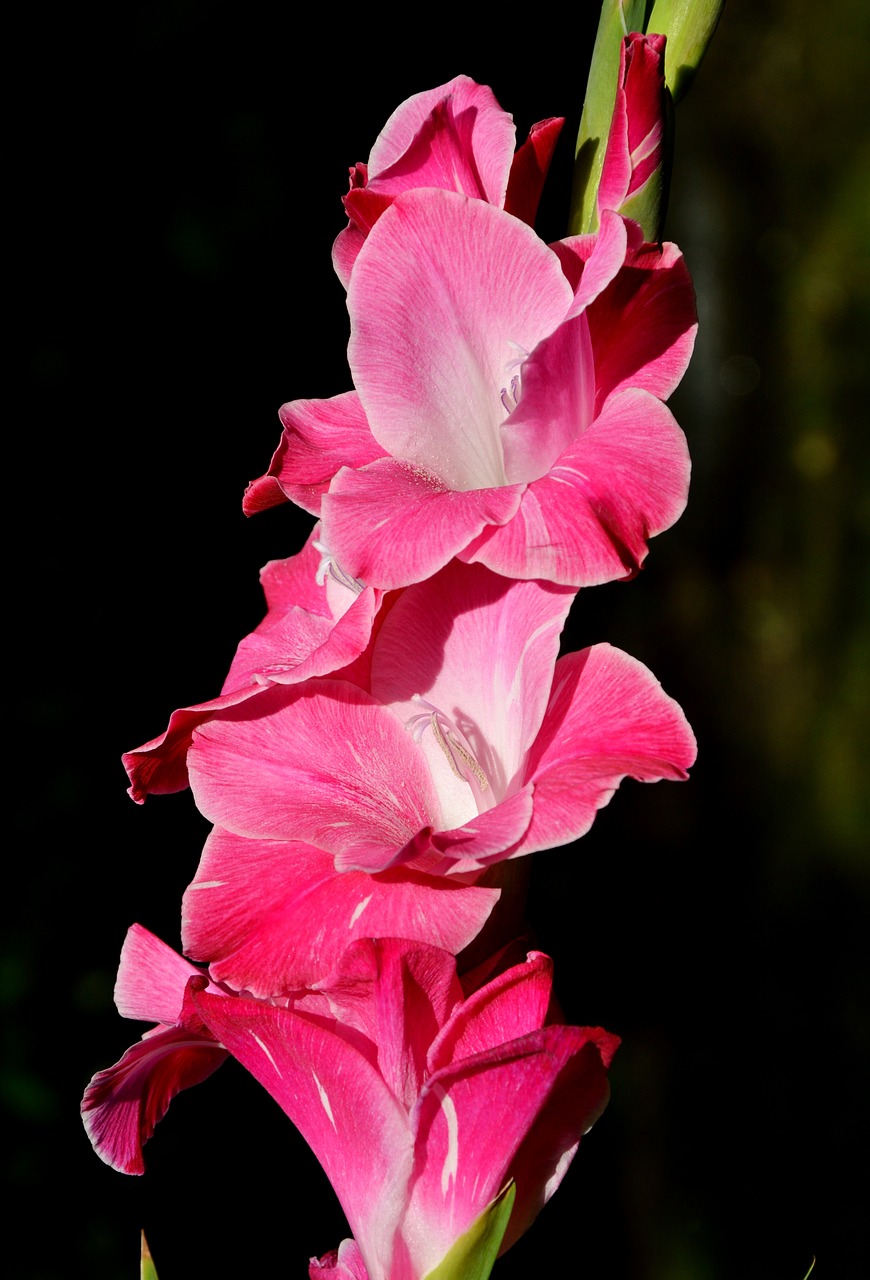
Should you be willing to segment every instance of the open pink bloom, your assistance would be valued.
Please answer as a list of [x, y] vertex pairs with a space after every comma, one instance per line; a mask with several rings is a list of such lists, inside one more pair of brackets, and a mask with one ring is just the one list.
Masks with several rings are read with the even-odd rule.
[[430, 874], [475, 872], [505, 859], [568, 842], [583, 834], [625, 775], [645, 780], [683, 779], [695, 755], [694, 738], [681, 710], [642, 664], [605, 644], [557, 659], [559, 634], [573, 595], [569, 589], [535, 581], [511, 581], [478, 566], [454, 562], [433, 577], [400, 593], [359, 664], [342, 679], [311, 679], [298, 686], [267, 689], [259, 698], [221, 710], [194, 730], [187, 762], [198, 808], [223, 831], [248, 840], [273, 841], [276, 859], [283, 858], [283, 841], [300, 840], [331, 854], [337, 870], [376, 873], [399, 867]]
[[271, 684], [290, 684], [337, 671], [356, 659], [367, 645], [382, 594], [343, 576], [318, 541], [320, 529], [316, 526], [302, 551], [289, 559], [269, 562], [260, 574], [267, 604], [267, 615], [257, 628], [240, 643], [219, 697], [174, 711], [164, 733], [122, 757], [130, 782], [129, 795], [140, 804], [147, 795], [175, 792], [188, 786], [186, 757], [193, 729], [217, 712], [259, 694]]
[[488, 204], [440, 190], [412, 190], [396, 198], [369, 234], [355, 264], [347, 296], [352, 328], [348, 355], [356, 391], [331, 400], [292, 402], [281, 409], [284, 432], [267, 474], [250, 486], [244, 507], [249, 513], [288, 497], [323, 517], [324, 538], [345, 572], [381, 588], [399, 587], [429, 577], [454, 556], [514, 578], [538, 578], [579, 587], [632, 576], [646, 557], [648, 538], [673, 524], [685, 507], [690, 466], [684, 436], [662, 401], [676, 388], [688, 361], [696, 331], [692, 284], [675, 246], [644, 246], [637, 226], [607, 212], [596, 237], [576, 237], [549, 248], [523, 222]]
[[427, 1274], [510, 1179], [516, 1181], [517, 1197], [503, 1246], [507, 1248], [529, 1225], [560, 1182], [583, 1135], [600, 1115], [608, 1098], [606, 1071], [618, 1040], [600, 1029], [547, 1025], [552, 976], [551, 961], [537, 952], [467, 996], [456, 976], [455, 958], [435, 948], [386, 939], [361, 941], [348, 948], [340, 966], [305, 1002], [287, 1009], [246, 1000], [228, 1001], [204, 991], [192, 997], [212, 1032], [272, 1094], [300, 1130], [327, 1173], [342, 1204], [366, 1270], [361, 1273], [353, 1250], [344, 1249], [346, 1274], [377, 1280], [417, 1280]]
[[527, 142], [514, 154], [515, 130], [512, 117], [500, 107], [490, 89], [462, 75], [434, 89], [412, 96], [396, 109], [374, 143], [367, 165], [357, 163], [350, 171], [350, 190], [343, 200], [350, 224], [336, 239], [332, 257], [338, 275], [347, 288], [355, 260], [369, 231], [396, 196], [410, 189], [432, 187], [456, 192], [497, 205], [532, 225], [562, 119], [549, 119], [532, 126]]
[[540, 952], [478, 984], [458, 980], [454, 956], [435, 947], [395, 939], [361, 940], [352, 944], [328, 979], [282, 1003], [259, 1001], [219, 988], [140, 926], [133, 926], [124, 945], [116, 994], [122, 1014], [160, 1023], [114, 1067], [95, 1075], [81, 1104], [86, 1128], [99, 1155], [121, 1172], [142, 1173], [142, 1148], [176, 1092], [206, 1077], [230, 1052], [265, 1086], [304, 1136], [332, 1182], [356, 1239], [311, 1268], [312, 1274], [364, 1280], [418, 1280], [429, 1272], [510, 1179], [518, 1191], [503, 1245], [505, 1249], [526, 1229], [562, 1179], [581, 1139], [601, 1113], [608, 1099], [606, 1071], [619, 1040], [601, 1029], [550, 1025], [552, 962]]
[[633, 33], [625, 37], [620, 48], [620, 65], [616, 97], [597, 196], [599, 214], [604, 210], [615, 210], [631, 217], [631, 202], [641, 194], [647, 183], [663, 181], [665, 126], [665, 79], [664, 68], [666, 37], [660, 34]]

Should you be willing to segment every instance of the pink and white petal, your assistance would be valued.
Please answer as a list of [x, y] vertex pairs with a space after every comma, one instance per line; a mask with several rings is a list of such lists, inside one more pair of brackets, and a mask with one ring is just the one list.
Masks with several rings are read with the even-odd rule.
[[500, 207], [504, 202], [515, 143], [515, 130], [511, 116], [500, 107], [490, 88], [460, 75], [442, 86], [410, 97], [393, 112], [373, 145], [368, 164], [368, 181], [394, 194], [411, 188], [438, 187], [486, 200]]
[[559, 458], [587, 428], [594, 416], [595, 396], [595, 370], [586, 315], [581, 314], [559, 326], [555, 332], [541, 342], [521, 367], [522, 392], [518, 404], [500, 428], [506, 478], [511, 483], [534, 481], [546, 475]]
[[420, 753], [395, 717], [363, 691], [342, 681], [317, 679], [288, 687], [272, 687], [243, 707], [231, 708], [226, 719], [215, 719], [196, 728], [188, 757], [191, 784], [198, 807], [210, 821], [236, 834], [256, 839], [298, 839], [334, 853], [338, 870], [345, 855], [359, 870], [384, 870], [412, 837], [436, 819], [439, 804]]
[[612, 398], [588, 429], [560, 459], [547, 476], [527, 487], [517, 516], [506, 527], [487, 530], [460, 555], [463, 560], [478, 561], [507, 576], [537, 577], [582, 587], [634, 576], [646, 557], [648, 539], [672, 525], [686, 507], [691, 466], [685, 438], [666, 406], [643, 390], [632, 389]]
[[416, 694], [445, 712], [462, 731], [497, 797], [505, 795], [525, 762], [526, 752], [537, 734], [547, 705], [562, 627], [574, 596], [572, 589], [541, 582], [515, 582], [479, 566], [453, 561], [434, 576], [403, 591], [382, 626], [372, 656], [371, 693], [391, 708], [405, 724], [422, 711], [413, 699]]
[[195, 997], [202, 1017], [216, 1037], [272, 1095], [304, 1137], [332, 1183], [371, 1276], [387, 1276], [396, 1226], [403, 1210], [412, 1154], [407, 1114], [391, 1093], [374, 1064], [342, 1034], [340, 1026], [288, 1010], [245, 999], [229, 1001], [202, 993]]
[[337, 276], [346, 290], [349, 284], [354, 264], [359, 253], [365, 241], [366, 236], [358, 227], [351, 223], [339, 233], [333, 243], [332, 252], [332, 264]]
[[182, 939], [187, 955], [209, 959], [212, 978], [264, 999], [317, 983], [337, 965], [347, 945], [362, 937], [396, 937], [430, 943], [454, 954], [466, 946], [483, 926], [500, 894], [498, 890], [463, 884], [451, 878], [426, 876], [404, 869], [371, 875], [354, 871], [337, 874], [332, 854], [300, 842], [248, 840], [216, 828], [207, 840], [195, 879], [185, 893], [182, 904]]
[[346, 468], [339, 472], [323, 502], [325, 539], [345, 572], [382, 589], [398, 588], [431, 576], [490, 524], [499, 525], [511, 519], [520, 504], [523, 486], [454, 492], [428, 472], [386, 459], [356, 471]]
[[347, 357], [375, 439], [391, 456], [422, 467], [440, 477], [446, 487], [462, 491], [505, 484], [498, 432], [504, 413], [500, 391], [509, 387], [516, 362], [561, 322], [571, 301], [570, 290], [556, 257], [527, 225], [489, 205], [445, 191], [412, 191], [396, 200], [369, 235], [356, 263], [348, 293], [352, 330]]
[[457, 1008], [431, 1045], [428, 1062], [429, 1073], [433, 1074], [450, 1063], [488, 1051], [537, 1031], [545, 1024], [551, 1000], [553, 961], [541, 952], [530, 952], [524, 962], [513, 966], [474, 992]]
[[443, 854], [443, 862], [440, 869], [443, 874], [462, 875], [478, 871], [523, 851], [524, 841], [533, 813], [532, 787], [527, 786], [492, 808], [484, 811], [461, 827], [446, 831], [433, 832], [430, 845]]
[[193, 731], [199, 725], [208, 721], [215, 713], [238, 704], [261, 693], [264, 687], [250, 682], [240, 688], [203, 703], [177, 709], [171, 714], [167, 728], [162, 734], [134, 750], [123, 754], [122, 761], [130, 782], [128, 793], [136, 803], [143, 804], [148, 794], [168, 794], [182, 790], [189, 785], [187, 757]]
[[599, 230], [596, 234], [571, 237], [551, 245], [574, 292], [574, 297], [568, 316], [580, 315], [610, 284], [624, 266], [630, 244], [639, 243], [641, 238], [638, 228], [613, 212], [606, 211], [602, 214]]
[[681, 251], [670, 242], [661, 246], [636, 244], [629, 251], [624, 268], [589, 308], [588, 315], [596, 369], [597, 407], [627, 387], [639, 387], [662, 399], [667, 399], [678, 385], [688, 365], [693, 350], [697, 329], [697, 313], [693, 285]]
[[415, 1135], [415, 1174], [403, 1230], [418, 1269], [414, 1274], [426, 1274], [506, 1183], [514, 1157], [567, 1064], [586, 1040], [579, 1028], [548, 1027], [523, 1038], [445, 1067], [430, 1078], [411, 1119]]
[[94, 1075], [84, 1094], [81, 1111], [85, 1128], [97, 1154], [114, 1169], [129, 1174], [142, 1174], [145, 1168], [142, 1149], [177, 1093], [206, 1079], [229, 1056], [208, 1032], [195, 1033], [183, 1027], [159, 1027], [151, 1030], [113, 1066]]
[[243, 501], [243, 510], [249, 515], [277, 502], [275, 484], [284, 496], [315, 515], [319, 515], [321, 499], [336, 472], [342, 465], [361, 466], [383, 455], [384, 451], [373, 439], [357, 393], [348, 392], [326, 400], [299, 400], [285, 404], [278, 413], [284, 431], [265, 476], [251, 483]]
[[379, 1070], [394, 1096], [410, 1111], [424, 1082], [429, 1045], [462, 997], [462, 987], [456, 975], [456, 957], [441, 948], [398, 938], [361, 939], [346, 950], [335, 972], [318, 985], [338, 1022], [362, 1032], [375, 1048]]
[[202, 970], [191, 964], [155, 935], [137, 923], [128, 930], [122, 949], [114, 993], [116, 1006], [123, 1017], [149, 1022], [160, 1022], [173, 1025], [182, 1019], [186, 988], [190, 977], [202, 977]]
[[337, 1250], [332, 1251], [319, 1259], [315, 1258], [310, 1259], [309, 1268], [309, 1280], [371, 1280], [356, 1242], [350, 1238], [342, 1242]]
[[607, 1105], [610, 1093], [606, 1073], [619, 1042], [618, 1038], [599, 1028], [552, 1028], [555, 1032], [571, 1033], [580, 1042], [555, 1079], [542, 1108], [519, 1148], [507, 1172], [516, 1184], [516, 1200], [501, 1248], [503, 1253], [528, 1229], [543, 1206], [558, 1187], [572, 1160], [581, 1139], [598, 1119]]
[[530, 226], [534, 226], [543, 185], [548, 173], [554, 150], [564, 122], [564, 118], [548, 118], [533, 125], [525, 142], [517, 150], [513, 159], [504, 205], [505, 211], [525, 222]]
[[696, 756], [696, 740], [682, 710], [643, 664], [611, 645], [601, 644], [562, 657], [557, 663], [552, 698], [539, 738], [528, 759], [528, 777], [534, 784], [534, 816], [518, 852], [524, 853], [565, 844], [583, 835], [591, 825], [598, 809], [606, 805], [625, 776], [641, 781], [684, 780]]
[[598, 209], [618, 210], [626, 200], [635, 195], [663, 163], [662, 153], [665, 112], [665, 82], [664, 75], [665, 37], [659, 34], [632, 33], [621, 44], [618, 85], [597, 196]]

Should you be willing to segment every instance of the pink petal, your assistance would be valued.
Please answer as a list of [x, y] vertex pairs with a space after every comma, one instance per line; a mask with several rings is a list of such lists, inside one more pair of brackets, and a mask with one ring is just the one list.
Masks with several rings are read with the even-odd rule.
[[115, 1065], [94, 1075], [85, 1092], [82, 1104], [82, 1116], [85, 1128], [97, 1154], [114, 1169], [131, 1174], [142, 1174], [145, 1168], [142, 1150], [176, 1094], [206, 1079], [228, 1056], [209, 1033], [195, 1034], [182, 1027], [157, 1027], [129, 1049]]
[[376, 1067], [333, 1023], [245, 999], [227, 1000], [201, 993], [196, 998], [200, 1013], [214, 1035], [255, 1077], [277, 1101], [310, 1146], [334, 1187], [371, 1276], [389, 1275], [393, 1238], [404, 1204], [412, 1154], [407, 1115], [387, 1087]]
[[612, 398], [588, 429], [543, 478], [528, 485], [516, 516], [505, 527], [488, 529], [460, 555], [463, 560], [477, 561], [506, 576], [537, 577], [576, 586], [588, 586], [634, 575], [646, 557], [648, 539], [672, 525], [686, 506], [690, 466], [685, 438], [665, 405], [644, 391], [632, 389]]
[[534, 817], [518, 852], [524, 853], [565, 844], [583, 835], [591, 825], [597, 810], [607, 804], [622, 779], [629, 776], [641, 781], [684, 780], [697, 752], [694, 736], [679, 705], [665, 693], [651, 672], [633, 657], [604, 643], [561, 658], [557, 664], [551, 703], [540, 734], [528, 761], [528, 776], [534, 783]]
[[438, 476], [448, 488], [463, 491], [505, 484], [498, 428], [505, 415], [500, 393], [509, 387], [516, 363], [561, 322], [570, 304], [570, 288], [553, 253], [525, 225], [494, 207], [444, 191], [410, 191], [391, 206], [370, 234], [356, 264], [347, 296], [352, 328], [348, 354], [351, 369], [375, 439], [388, 453]]
[[397, 937], [431, 943], [455, 954], [477, 936], [499, 896], [499, 891], [463, 884], [451, 878], [426, 876], [404, 868], [372, 875], [357, 871], [335, 872], [333, 855], [300, 842], [248, 840], [216, 828], [207, 841], [195, 879], [185, 893], [182, 906], [182, 936], [186, 954], [209, 960], [212, 978], [266, 999], [319, 981], [336, 966], [349, 943], [364, 937]]
[[256, 630], [240, 642], [220, 697], [174, 711], [163, 734], [121, 757], [131, 782], [129, 794], [139, 804], [149, 795], [179, 791], [188, 785], [187, 756], [193, 730], [219, 712], [260, 694], [268, 683], [294, 684], [314, 676], [332, 674], [354, 661], [366, 647], [381, 597], [369, 587], [358, 594], [328, 577], [326, 586], [316, 583], [320, 553], [314, 545], [320, 531], [317, 525], [299, 555], [267, 564], [260, 576], [269, 612]]
[[309, 1268], [309, 1280], [370, 1280], [357, 1245], [354, 1240], [344, 1240], [337, 1250], [332, 1251], [320, 1259], [311, 1258]]
[[459, 76], [443, 85], [416, 95], [402, 103], [390, 117], [372, 148], [368, 165], [368, 181], [395, 194], [413, 187], [438, 187], [479, 197], [499, 206], [503, 204], [516, 136], [511, 116], [500, 107], [491, 90], [465, 76]]
[[415, 1173], [403, 1234], [409, 1242], [418, 1275], [426, 1273], [506, 1183], [515, 1156], [565, 1070], [588, 1041], [584, 1029], [553, 1026], [471, 1058], [457, 1061], [431, 1076], [412, 1118], [415, 1134]]
[[615, 215], [604, 213], [600, 235], [570, 238], [553, 246], [569, 279], [583, 286], [596, 369], [596, 408], [598, 412], [607, 398], [628, 387], [641, 387], [661, 399], [667, 399], [679, 384], [691, 356], [698, 324], [693, 286], [681, 252], [674, 244], [644, 245], [638, 228], [630, 223], [624, 262], [616, 275], [607, 275], [611, 267], [602, 261], [601, 286], [591, 291], [592, 278], [585, 273], [594, 265], [590, 256], [600, 254], [599, 239], [604, 231], [624, 222]]
[[337, 869], [383, 870], [419, 831], [437, 823], [438, 803], [422, 756], [395, 717], [363, 691], [339, 680], [308, 680], [301, 686], [268, 689], [258, 698], [230, 711], [227, 719], [213, 720], [196, 728], [188, 757], [191, 784], [198, 808], [216, 825], [248, 838], [281, 840], [298, 839], [334, 853]]
[[533, 125], [526, 141], [517, 151], [514, 157], [504, 204], [504, 210], [533, 227], [536, 216], [542, 188], [547, 175], [554, 150], [564, 122], [564, 118], [549, 118]]
[[403, 586], [431, 576], [490, 524], [499, 525], [510, 519], [519, 505], [523, 487], [513, 486], [456, 493], [427, 472], [391, 461], [380, 461], [359, 471], [344, 468], [337, 476], [323, 502], [325, 538], [345, 571], [384, 590]]
[[607, 1105], [610, 1092], [606, 1073], [619, 1042], [618, 1038], [598, 1028], [562, 1028], [566, 1032], [575, 1034], [577, 1047], [558, 1074], [534, 1124], [523, 1140], [507, 1172], [516, 1183], [516, 1200], [500, 1252], [505, 1251], [528, 1229], [543, 1206], [559, 1185], [571, 1162], [582, 1137], [597, 1120]]
[[128, 930], [122, 949], [114, 994], [116, 1006], [123, 1017], [149, 1022], [160, 1022], [172, 1025], [182, 1018], [186, 988], [190, 977], [202, 975], [202, 970], [191, 964], [141, 925], [135, 924]]
[[251, 482], [243, 502], [243, 510], [249, 515], [281, 500], [279, 493], [316, 515], [320, 512], [321, 499], [334, 475], [342, 465], [361, 466], [383, 455], [383, 451], [373, 439], [356, 392], [350, 392], [327, 400], [298, 400], [282, 406], [279, 416], [284, 428], [281, 440], [265, 476]]
[[453, 1062], [485, 1052], [539, 1030], [545, 1023], [551, 1000], [553, 961], [543, 953], [532, 952], [523, 963], [514, 966], [473, 993], [455, 1011], [432, 1044], [429, 1054], [429, 1071], [433, 1073]]

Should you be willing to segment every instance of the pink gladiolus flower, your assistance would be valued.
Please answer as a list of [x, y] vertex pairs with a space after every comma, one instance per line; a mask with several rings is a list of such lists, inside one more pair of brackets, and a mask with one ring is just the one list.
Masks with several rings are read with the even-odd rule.
[[316, 526], [302, 551], [289, 559], [269, 562], [260, 574], [268, 611], [260, 626], [240, 643], [219, 697], [174, 711], [164, 733], [122, 757], [130, 782], [129, 794], [139, 804], [147, 795], [175, 792], [188, 786], [186, 757], [193, 729], [222, 709], [243, 702], [273, 684], [291, 684], [338, 671], [357, 658], [366, 647], [382, 594], [344, 576], [318, 541], [320, 529]]
[[642, 664], [605, 644], [557, 659], [559, 634], [573, 593], [548, 583], [507, 580], [481, 567], [453, 562], [433, 578], [400, 592], [359, 664], [340, 679], [312, 679], [299, 686], [269, 689], [256, 699], [218, 711], [194, 730], [187, 765], [198, 808], [223, 831], [248, 840], [273, 841], [276, 860], [285, 857], [283, 842], [300, 840], [333, 855], [336, 870], [376, 873], [399, 867], [428, 874], [467, 874], [512, 857], [573, 840], [584, 833], [623, 777], [681, 779], [694, 759], [695, 741], [681, 711]]
[[251, 484], [244, 507], [249, 513], [288, 497], [323, 517], [324, 539], [345, 571], [380, 588], [398, 587], [429, 577], [453, 557], [483, 564], [507, 577], [541, 579], [577, 587], [633, 576], [646, 556], [648, 538], [673, 524], [685, 507], [690, 467], [684, 437], [664, 403], [686, 369], [696, 330], [692, 287], [680, 253], [671, 245], [661, 253], [643, 244], [637, 226], [606, 212], [599, 233], [548, 247], [525, 224], [489, 204], [440, 190], [413, 190], [397, 197], [373, 227], [355, 263], [347, 297], [352, 327], [348, 356], [357, 392], [327, 401], [293, 402], [280, 411], [285, 432], [266, 476]]
[[515, 130], [512, 117], [499, 106], [491, 90], [462, 75], [435, 89], [414, 95], [396, 109], [379, 135], [366, 165], [356, 164], [350, 171], [350, 189], [343, 201], [350, 225], [337, 236], [333, 251], [334, 267], [347, 288], [354, 263], [370, 229], [396, 196], [410, 189], [431, 187], [452, 191], [496, 205], [532, 224], [550, 161], [563, 121], [552, 117], [533, 126], [526, 142], [514, 155]]
[[95, 1076], [82, 1101], [86, 1128], [101, 1158], [124, 1172], [142, 1172], [141, 1149], [175, 1093], [209, 1074], [230, 1052], [265, 1086], [304, 1136], [332, 1182], [356, 1239], [313, 1267], [311, 1274], [356, 1280], [418, 1280], [430, 1271], [508, 1181], [515, 1181], [517, 1194], [503, 1249], [525, 1231], [561, 1180], [583, 1136], [602, 1112], [608, 1099], [606, 1072], [619, 1040], [603, 1030], [550, 1024], [552, 962], [539, 952], [479, 984], [459, 982], [454, 956], [434, 947], [393, 939], [357, 941], [327, 979], [283, 1004], [242, 997], [216, 986], [139, 925], [132, 928], [125, 943], [116, 993], [122, 1014], [161, 1022], [114, 1067]]

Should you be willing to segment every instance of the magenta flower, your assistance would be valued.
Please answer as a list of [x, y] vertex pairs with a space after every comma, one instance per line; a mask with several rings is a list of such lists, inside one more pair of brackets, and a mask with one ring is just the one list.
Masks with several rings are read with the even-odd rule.
[[332, 255], [336, 272], [347, 288], [354, 262], [370, 229], [396, 196], [416, 188], [438, 188], [486, 201], [532, 224], [555, 144], [564, 121], [550, 118], [533, 126], [525, 144], [514, 154], [515, 130], [511, 116], [500, 107], [490, 89], [462, 75], [435, 89], [412, 96], [396, 109], [377, 138], [367, 164], [356, 164], [350, 171], [350, 190], [343, 200], [350, 224], [336, 239]]
[[275, 859], [283, 860], [286, 841], [301, 841], [332, 854], [336, 870], [376, 873], [400, 867], [429, 874], [476, 872], [501, 860], [571, 841], [584, 833], [625, 775], [641, 779], [684, 778], [695, 753], [694, 739], [683, 714], [644, 666], [605, 644], [557, 659], [559, 634], [573, 593], [546, 583], [509, 581], [481, 567], [453, 562], [433, 578], [402, 591], [386, 615], [361, 662], [341, 679], [311, 679], [298, 686], [267, 689], [258, 698], [219, 711], [194, 730], [187, 765], [198, 808], [222, 831], [249, 840], [274, 842]]
[[664, 403], [685, 371], [696, 330], [692, 288], [680, 253], [672, 246], [643, 246], [637, 227], [608, 212], [596, 237], [577, 237], [548, 248], [524, 223], [489, 204], [440, 190], [414, 190], [397, 197], [371, 230], [357, 258], [347, 296], [352, 329], [348, 355], [357, 392], [330, 400], [293, 402], [280, 411], [285, 430], [267, 475], [250, 485], [244, 508], [250, 513], [288, 497], [323, 518], [323, 537], [345, 572], [381, 588], [399, 587], [429, 577], [453, 557], [482, 563], [507, 577], [543, 579], [576, 587], [632, 576], [644, 560], [648, 539], [674, 522], [685, 506], [690, 467], [684, 437]]

